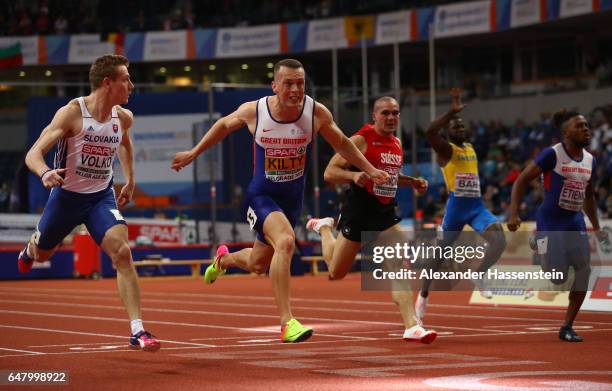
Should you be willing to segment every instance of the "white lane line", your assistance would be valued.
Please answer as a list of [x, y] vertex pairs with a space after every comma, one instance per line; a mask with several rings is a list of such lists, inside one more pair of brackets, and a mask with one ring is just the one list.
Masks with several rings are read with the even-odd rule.
[[[242, 349], [246, 347], [272, 346], [281, 347], [286, 346], [290, 349], [289, 345], [277, 342], [271, 343], [255, 343], [247, 345], [243, 344], [218, 345], [198, 346], [163, 347], [160, 351], [171, 350], [184, 350], [207, 349], [215, 348], [221, 350], [225, 348], [237, 348]], [[39, 353], [42, 355], [61, 355], [80, 354], [103, 353], [126, 352], [136, 352], [130, 348], [123, 350], [93, 351], [73, 351], [45, 353]], [[324, 345], [335, 344], [341, 344], [363, 342], [358, 340], [353, 341], [349, 341], [345, 340], [308, 341], [300, 343], [300, 346], [324, 344]], [[471, 337], [498, 336], [501, 334], [483, 334], [457, 335], [439, 335], [438, 338], [454, 338]], [[556, 332], [548, 331], [538, 331], [536, 332], [522, 332], [516, 333], [516, 335], [527, 336], [533, 334], [556, 334]], [[398, 341], [402, 338], [394, 337], [389, 337], [379, 338], [373, 337], [372, 339], [364, 342], [379, 341], [383, 342], [393, 340]], [[8, 355], [0, 356], [0, 359], [7, 357], [18, 357], [29, 356], [33, 354], [23, 354], [19, 355]], [[612, 329], [593, 329], [591, 330], [581, 330], [581, 332], [612, 331]], [[412, 343], [404, 343], [404, 345], [415, 345]]]
[[78, 346], [99, 345], [106, 345], [112, 342], [108, 341], [105, 341], [107, 342], [86, 343], [63, 344], [47, 345], [36, 345], [26, 346], [29, 348], [38, 348], [57, 347], [65, 347]]
[[0, 348], [0, 350], [6, 351], [10, 351], [17, 352], [27, 353], [31, 355], [40, 355], [45, 353], [30, 351], [17, 349], [7, 348]]
[[[313, 307], [301, 306], [292, 306], [296, 310], [310, 310], [323, 312], [348, 313], [362, 314], [363, 310], [339, 308]], [[459, 317], [461, 318], [468, 317], [480, 319], [484, 318], [489, 319], [499, 319], [499, 317], [491, 316], [469, 315], [458, 315], [435, 313], [430, 313], [430, 315], [453, 317]], [[53, 297], [58, 298], [75, 299], [75, 297], [70, 295], [24, 294], [19, 294], [19, 297], [26, 296], [49, 298]], [[217, 302], [213, 304], [226, 308], [230, 306], [235, 307], [253, 308], [253, 304], [244, 304]], [[147, 303], [157, 302], [171, 304], [187, 304], [183, 301], [175, 300], [151, 299], [147, 299]], [[397, 311], [368, 310], [368, 313], [375, 314], [386, 314], [394, 316], [397, 315]], [[30, 301], [0, 300], [0, 302], [30, 304], [35, 303]], [[276, 305], [258, 305], [258, 308], [263, 308], [276, 309]], [[96, 300], [106, 300], [117, 301], [117, 298], [103, 297], [104, 298], [97, 297]], [[94, 306], [87, 304], [74, 304], [77, 306]], [[190, 305], [197, 305], [201, 303], [186, 303]], [[44, 301], [38, 301], [36, 303], [51, 303]], [[190, 311], [188, 310], [174, 310], [177, 311]], [[612, 324], [612, 323], [601, 322], [604, 324]], [[501, 332], [507, 332], [509, 331], [497, 330]], [[517, 319], [513, 317], [506, 319]], [[206, 303], [207, 306], [212, 303]], [[105, 307], [110, 309], [112, 307]]]
[[[197, 298], [199, 303], [204, 300], [224, 307], [236, 305], [236, 306], [253, 307], [248, 304], [235, 303], [236, 301], [245, 300], [267, 301], [272, 302], [273, 298], [265, 296], [256, 296], [208, 294], [172, 293], [164, 292], [147, 292], [142, 296], [185, 297]], [[428, 307], [450, 308], [454, 309], [485, 310], [507, 312], [519, 311], [544, 313], [546, 312], [559, 313], [564, 313], [566, 310], [505, 307], [496, 307], [442, 304], [429, 304]], [[429, 312], [427, 315], [452, 318], [492, 319], [516, 321], [549, 321], [549, 319], [521, 317], [475, 315], [462, 314], [458, 315], [442, 313]], [[292, 302], [299, 302], [304, 301], [309, 303], [318, 302], [336, 304], [370, 305], [387, 306], [396, 306], [389, 301], [369, 301], [322, 299], [308, 298], [292, 298]], [[36, 291], [57, 293], [58, 289], [36, 288], [32, 289], [28, 288], [20, 288], [11, 289], [4, 287], [0, 287], [0, 291], [5, 290], [9, 293], [21, 290], [25, 292], [31, 292]], [[93, 293], [99, 293], [108, 294], [110, 291], [98, 290], [60, 289], [63, 292], [69, 292], [82, 294], [86, 294], [84, 298], [90, 298], [95, 299], [95, 296], [87, 296]], [[362, 313], [364, 310], [340, 309], [335, 308], [323, 309], [316, 307], [293, 307], [297, 309], [308, 309], [328, 311], [334, 311]], [[612, 322], [603, 322], [591, 321], [587, 323], [593, 324], [612, 325]], [[207, 299], [229, 299], [232, 301], [225, 303]], [[581, 313], [590, 313], [602, 316], [601, 312], [585, 311], [581, 311]], [[379, 311], [383, 313], [395, 314], [397, 312], [389, 311]], [[265, 307], [273, 309], [275, 305], [270, 305]], [[107, 297], [115, 299], [115, 295]], [[368, 312], [378, 312], [368, 310]]]
[[[185, 314], [212, 315], [218, 316], [241, 317], [271, 319], [278, 319], [277, 315], [252, 314], [246, 313], [191, 310], [168, 309], [157, 308], [142, 308], [148, 312], [174, 313]], [[9, 300], [0, 300], [0, 303], [39, 305], [66, 307], [96, 308], [103, 309], [124, 310], [124, 306], [117, 306], [69, 303], [60, 303], [41, 301]], [[433, 313], [428, 313], [428, 317], [439, 316], [439, 317], [483, 319], [491, 320], [532, 321], [536, 322], [549, 321], [549, 319], [508, 317], [495, 316], [465, 315], [439, 314]], [[321, 321], [333, 323], [345, 323], [375, 325], [394, 325], [398, 323], [394, 322], [370, 321], [329, 318], [313, 317], [303, 317], [300, 319], [314, 321]], [[612, 323], [606, 322], [584, 322], [591, 324], [612, 325]], [[363, 313], [363, 311], [351, 310], [357, 313]], [[500, 333], [508, 331], [498, 330]]]
[[[277, 328], [251, 328], [224, 326], [217, 325], [199, 324], [179, 322], [171, 322], [146, 319], [146, 324], [160, 324], [176, 326], [181, 326], [201, 328], [207, 328], [229, 330], [244, 332], [251, 332], [271, 333], [275, 334], [278, 333]], [[125, 322], [126, 319], [103, 317], [66, 314], [48, 313], [38, 312], [22, 311], [0, 310], [1, 313], [46, 317], [53, 317], [66, 318], [111, 321]], [[361, 340], [362, 339], [368, 339], [367, 337], [347, 336], [329, 334], [329, 336], [340, 338]], [[176, 343], [189, 344], [189, 343], [170, 341], [165, 341]], [[342, 322], [339, 320], [333, 320], [336, 322]], [[387, 323], [391, 325], [395, 325], [395, 323]], [[321, 336], [325, 334], [317, 334]]]
[[[152, 309], [146, 308], [145, 311], [150, 312], [179, 313], [229, 316], [234, 317], [251, 317], [260, 318], [277, 319], [277, 315], [256, 315], [252, 314], [217, 312], [190, 310], [175, 310], [154, 308]], [[38, 305], [42, 304], [50, 306], [63, 307], [75, 307], [94, 308], [123, 310], [123, 307], [118, 306], [91, 305], [68, 303], [39, 302], [0, 300], [0, 302], [8, 302], [14, 304], [25, 304]], [[311, 317], [302, 316], [301, 319], [314, 321], [335, 323], [339, 325], [345, 324], [385, 325], [383, 326], [396, 325], [398, 324], [395, 322], [369, 321], [338, 319]], [[471, 328], [447, 326], [429, 326], [432, 327], [447, 328], [457, 330], [480, 331], [485, 330], [478, 328]], [[147, 320], [147, 323], [170, 324], [176, 325], [193, 326], [188, 323], [168, 322]], [[221, 326], [213, 326], [216, 328], [220, 328], [244, 331], [248, 330], [255, 331], [251, 328], [244, 328]], [[50, 317], [53, 314], [36, 312], [19, 312], [19, 313], [32, 315], [37, 314], [45, 314]], [[489, 329], [485, 331], [497, 331], [499, 333], [511, 333], [513, 331]], [[261, 329], [256, 331], [276, 333], [278, 330]], [[102, 320], [105, 318], [95, 317], [85, 317], [91, 319], [93, 318]], [[213, 327], [209, 325], [201, 325], [201, 327]], [[72, 315], [66, 314], [63, 316], [70, 317]], [[15, 313], [15, 311], [8, 311], [8, 313]], [[1, 313], [7, 310], [0, 310]], [[76, 317], [82, 316], [73, 315]]]
[[[142, 296], [181, 297], [190, 297], [199, 299], [208, 298], [229, 299], [233, 301], [247, 300], [266, 301], [274, 303], [273, 297], [267, 296], [233, 295], [202, 293], [159, 292], [142, 292]], [[93, 293], [98, 293], [108, 295], [112, 293], [112, 297], [116, 297], [116, 293], [108, 290], [57, 289], [45, 288], [28, 288], [0, 286], [0, 291], [4, 290], [8, 293], [17, 291], [30, 292], [47, 292], [56, 293], [60, 291], [68, 293], [78, 293], [82, 295], [90, 295]], [[309, 297], [305, 298], [294, 297], [291, 301], [302, 301], [310, 303], [317, 302], [336, 304], [373, 305], [381, 305], [395, 307], [391, 300], [385, 301], [348, 300], [344, 299], [327, 299], [313, 298]], [[427, 307], [454, 308], [474, 309], [487, 310], [500, 310], [500, 307], [477, 306], [467, 305], [443, 304], [433, 304], [429, 303]], [[546, 312], [565, 313], [564, 309], [540, 309], [528, 308], [504, 307], [503, 309], [522, 311]], [[593, 312], [591, 313], [598, 314], [600, 312]]]
[[[175, 326], [183, 326], [199, 328], [206, 328], [226, 330], [235, 330], [243, 332], [257, 332], [276, 333], [279, 331], [275, 331], [263, 329], [256, 329], [240, 327], [223, 326], [219, 325], [198, 324], [181, 322], [174, 322], [146, 319], [146, 324], [157, 324]], [[48, 313], [36, 312], [22, 311], [0, 310], [0, 313], [4, 313], [35, 316], [78, 319], [97, 320], [103, 321], [126, 322], [126, 320], [122, 318], [101, 317], [67, 314]]]
[[[127, 341], [130, 337], [107, 334], [85, 332], [66, 330], [43, 328], [30, 327], [22, 326], [1, 324], [0, 328], [19, 329], [33, 331], [39, 331], [59, 333], [68, 334], [87, 335], [94, 336], [99, 336], [113, 338], [119, 338]], [[202, 344], [186, 342], [175, 341], [169, 340], [163, 340], [161, 339], [158, 341], [163, 342], [176, 344], [183, 345], [187, 345], [201, 347], [214, 347], [215, 345]], [[98, 320], [116, 320], [111, 318], [98, 318]], [[122, 323], [126, 320], [121, 319]], [[1, 312], [10, 312], [8, 311], [0, 311]], [[18, 310], [14, 312], [19, 313]]]

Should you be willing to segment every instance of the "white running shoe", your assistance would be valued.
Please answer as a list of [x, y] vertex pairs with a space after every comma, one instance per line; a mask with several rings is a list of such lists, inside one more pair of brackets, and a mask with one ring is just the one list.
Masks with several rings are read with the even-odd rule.
[[314, 218], [309, 219], [306, 225], [306, 228], [314, 231], [318, 234], [320, 234], [320, 228], [324, 226], [329, 226], [327, 227], [333, 228], [334, 224], [334, 219], [331, 217], [328, 217], [324, 218], [320, 218], [322, 219]]
[[426, 310], [428, 302], [428, 297], [426, 298], [422, 297], [420, 293], [420, 291], [417, 295], [417, 298], [415, 304], [415, 314], [418, 320], [422, 320], [426, 314]]
[[481, 296], [487, 299], [492, 299], [494, 295], [491, 289], [488, 288], [485, 283], [484, 280], [478, 279], [473, 279], [472, 281], [474, 284], [477, 289], [478, 287], [479, 293], [480, 291]]
[[425, 344], [430, 344], [435, 340], [437, 336], [437, 332], [433, 330], [427, 330], [419, 324], [405, 330], [403, 335], [403, 339], [408, 342], [419, 342]]

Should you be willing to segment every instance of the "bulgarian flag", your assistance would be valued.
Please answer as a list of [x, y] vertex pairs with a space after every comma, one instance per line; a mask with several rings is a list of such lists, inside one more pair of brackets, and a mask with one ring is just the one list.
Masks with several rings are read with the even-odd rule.
[[0, 47], [0, 68], [4, 68], [15, 67], [23, 65], [23, 58], [21, 48], [21, 43], [18, 42], [8, 47]]

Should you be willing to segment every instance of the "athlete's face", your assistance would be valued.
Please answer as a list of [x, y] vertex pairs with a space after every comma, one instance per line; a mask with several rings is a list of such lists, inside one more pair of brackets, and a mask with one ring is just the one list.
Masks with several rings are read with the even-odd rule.
[[123, 65], [117, 67], [116, 72], [115, 78], [104, 78], [107, 83], [111, 97], [111, 99], [119, 104], [124, 104], [128, 102], [129, 96], [134, 88], [134, 86], [131, 81], [129, 73], [127, 67]]
[[394, 100], [383, 100], [376, 104], [374, 108], [373, 114], [374, 126], [376, 130], [385, 134], [393, 134], [397, 129], [399, 122], [400, 114], [398, 102]]
[[301, 106], [303, 102], [305, 91], [305, 72], [303, 68], [297, 68], [297, 69], [281, 66], [277, 72], [273, 81], [272, 82], [272, 88], [274, 92], [283, 106], [296, 108]]
[[461, 118], [455, 118], [450, 120], [448, 127], [448, 133], [450, 141], [456, 144], [462, 144], [466, 139], [466, 135], [465, 126]]
[[576, 145], [582, 148], [586, 148], [590, 145], [591, 141], [591, 132], [587, 121], [584, 116], [580, 115], [571, 118], [564, 124], [563, 129], [563, 133], [566, 138], [571, 142]]

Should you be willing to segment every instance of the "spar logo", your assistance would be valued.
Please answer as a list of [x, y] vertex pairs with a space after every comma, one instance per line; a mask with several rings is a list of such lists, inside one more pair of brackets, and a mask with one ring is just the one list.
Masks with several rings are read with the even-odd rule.
[[114, 149], [109, 147], [103, 146], [93, 145], [89, 144], [85, 144], [82, 149], [84, 153], [92, 155], [104, 156], [109, 157], [107, 156], [112, 156], [114, 153]]
[[304, 146], [296, 148], [266, 148], [265, 153], [266, 157], [296, 157], [304, 154], [306, 149]]
[[138, 227], [136, 236], [145, 236], [150, 238], [153, 242], [170, 243], [181, 243], [181, 232], [179, 227], [175, 226], [153, 225], [142, 225]]

